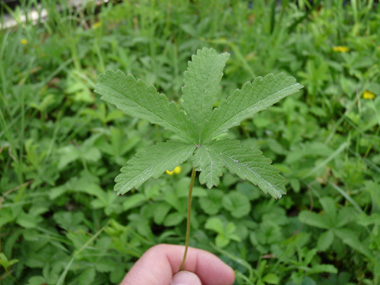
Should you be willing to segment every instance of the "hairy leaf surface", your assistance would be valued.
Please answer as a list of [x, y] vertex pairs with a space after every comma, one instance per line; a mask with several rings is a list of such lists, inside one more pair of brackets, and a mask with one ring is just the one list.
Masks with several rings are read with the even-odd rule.
[[137, 153], [136, 156], [129, 161], [127, 166], [121, 169], [121, 174], [118, 175], [115, 180], [116, 183], [115, 190], [119, 194], [124, 194], [133, 188], [139, 187], [143, 183], [151, 177], [157, 177], [163, 173], [166, 169], [173, 169], [191, 156], [195, 149], [195, 145], [186, 144], [181, 142], [170, 141], [163, 143], [158, 143], [157, 145], [148, 147], [141, 153]]
[[233, 140], [220, 140], [222, 141], [217, 141], [207, 144], [208, 148], [219, 154], [223, 161], [223, 164], [233, 173], [237, 174], [240, 178], [248, 180], [254, 184], [258, 185], [261, 190], [265, 193], [269, 193], [273, 198], [281, 198], [283, 194], [286, 194], [285, 187], [285, 179], [279, 174], [279, 170], [271, 165], [271, 161], [263, 156], [260, 151], [243, 144], [239, 141]]
[[203, 141], [209, 140], [226, 131], [230, 128], [239, 125], [241, 121], [253, 116], [256, 113], [267, 108], [276, 103], [281, 99], [296, 92], [303, 87], [299, 84], [298, 84], [295, 79], [282, 73], [277, 75], [269, 74], [263, 78], [259, 77], [252, 83], [248, 82], [243, 85], [242, 89], [235, 90], [227, 99], [222, 101], [220, 107], [215, 109], [212, 114], [210, 119], [204, 128], [203, 137], [202, 135]]
[[191, 125], [183, 112], [179, 111], [175, 103], [169, 102], [166, 96], [158, 93], [155, 87], [146, 85], [142, 80], [137, 80], [131, 75], [126, 75], [119, 70], [115, 72], [111, 71], [107, 71], [99, 76], [99, 80], [94, 91], [102, 96], [102, 99], [115, 105], [128, 115], [133, 116], [147, 120], [152, 123], [161, 125], [165, 128], [174, 132], [187, 141], [194, 141], [194, 138], [191, 138]]
[[184, 75], [183, 100], [183, 106], [198, 136], [202, 133], [203, 128], [205, 121], [209, 119], [219, 88], [219, 84], [222, 77], [225, 64], [230, 54], [226, 53], [219, 54], [213, 49], [203, 48], [202, 50], [198, 50], [197, 55], [192, 55], [192, 60], [188, 64], [188, 68]]
[[211, 149], [207, 146], [202, 146], [196, 150], [195, 154], [192, 159], [194, 167], [197, 167], [200, 172], [201, 172], [199, 178], [201, 183], [205, 183], [208, 188], [212, 188], [215, 184], [216, 187], [219, 183], [219, 178], [222, 174], [223, 166], [223, 162], [222, 158], [218, 153]]

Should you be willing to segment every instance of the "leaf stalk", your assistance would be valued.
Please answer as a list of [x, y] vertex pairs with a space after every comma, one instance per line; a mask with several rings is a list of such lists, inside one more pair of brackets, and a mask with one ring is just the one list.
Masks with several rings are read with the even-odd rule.
[[191, 179], [189, 189], [188, 199], [187, 210], [187, 224], [186, 233], [185, 250], [182, 262], [180, 269], [180, 271], [183, 271], [188, 249], [189, 243], [190, 232], [190, 228], [191, 208], [191, 202], [192, 192], [196, 174], [196, 169], [197, 168], [193, 167], [191, 175]]

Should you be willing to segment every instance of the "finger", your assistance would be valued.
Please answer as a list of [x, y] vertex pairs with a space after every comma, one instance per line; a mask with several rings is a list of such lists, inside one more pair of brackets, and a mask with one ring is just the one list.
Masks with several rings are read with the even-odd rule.
[[201, 281], [198, 276], [194, 273], [186, 271], [180, 271], [173, 276], [172, 280], [171, 285], [202, 285]]
[[[121, 285], [145, 285], [170, 284], [174, 275], [179, 271], [183, 256], [185, 247], [181, 246], [161, 244], [153, 247], [146, 252], [136, 263], [131, 269], [124, 279]], [[204, 285], [231, 285], [235, 278], [234, 271], [216, 256], [206, 251], [189, 247], [185, 264], [184, 270], [195, 273]]]

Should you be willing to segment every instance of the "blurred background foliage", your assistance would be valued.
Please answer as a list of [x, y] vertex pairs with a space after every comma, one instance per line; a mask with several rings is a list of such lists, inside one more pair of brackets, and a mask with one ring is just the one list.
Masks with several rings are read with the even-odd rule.
[[[150, 141], [165, 141], [173, 134], [147, 122], [126, 116], [92, 92], [98, 75], [108, 69], [120, 69], [155, 86], [173, 100], [180, 98], [183, 73], [192, 54], [203, 45], [231, 53], [222, 82], [219, 98], [224, 98], [247, 81], [271, 73], [287, 72], [306, 87], [301, 92], [244, 122], [230, 133], [231, 138], [244, 139], [270, 157], [286, 178], [288, 195], [277, 201], [265, 195], [256, 187], [229, 174], [224, 175], [219, 187], [209, 190], [196, 183], [193, 197], [191, 245], [215, 253], [236, 270], [236, 284], [380, 284], [380, 61], [380, 7], [378, 1], [282, 1], [268, 0], [246, 1], [111, 1], [87, 1], [73, 8], [68, 1], [31, 0], [13, 8], [2, 5], [1, 23], [6, 12], [19, 23], [16, 27], [0, 30], [0, 284], [116, 284], [144, 251], [158, 243], [184, 244], [186, 201], [191, 164], [181, 165], [181, 172], [147, 182], [139, 189], [118, 198], [113, 191], [113, 180], [135, 151], [148, 145]], [[22, 15], [33, 9], [41, 16], [45, 10], [49, 18], [22, 21]]]

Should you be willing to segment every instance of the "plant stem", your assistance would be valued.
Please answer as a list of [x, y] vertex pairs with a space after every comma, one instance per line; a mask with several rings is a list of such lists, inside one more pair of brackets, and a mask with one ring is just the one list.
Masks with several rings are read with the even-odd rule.
[[196, 174], [196, 169], [197, 168], [193, 167], [191, 176], [191, 180], [189, 188], [188, 200], [187, 211], [187, 222], [186, 235], [185, 250], [183, 259], [180, 269], [181, 272], [184, 268], [184, 266], [188, 249], [189, 244], [190, 230], [190, 226], [191, 206], [191, 199], [194, 182]]

